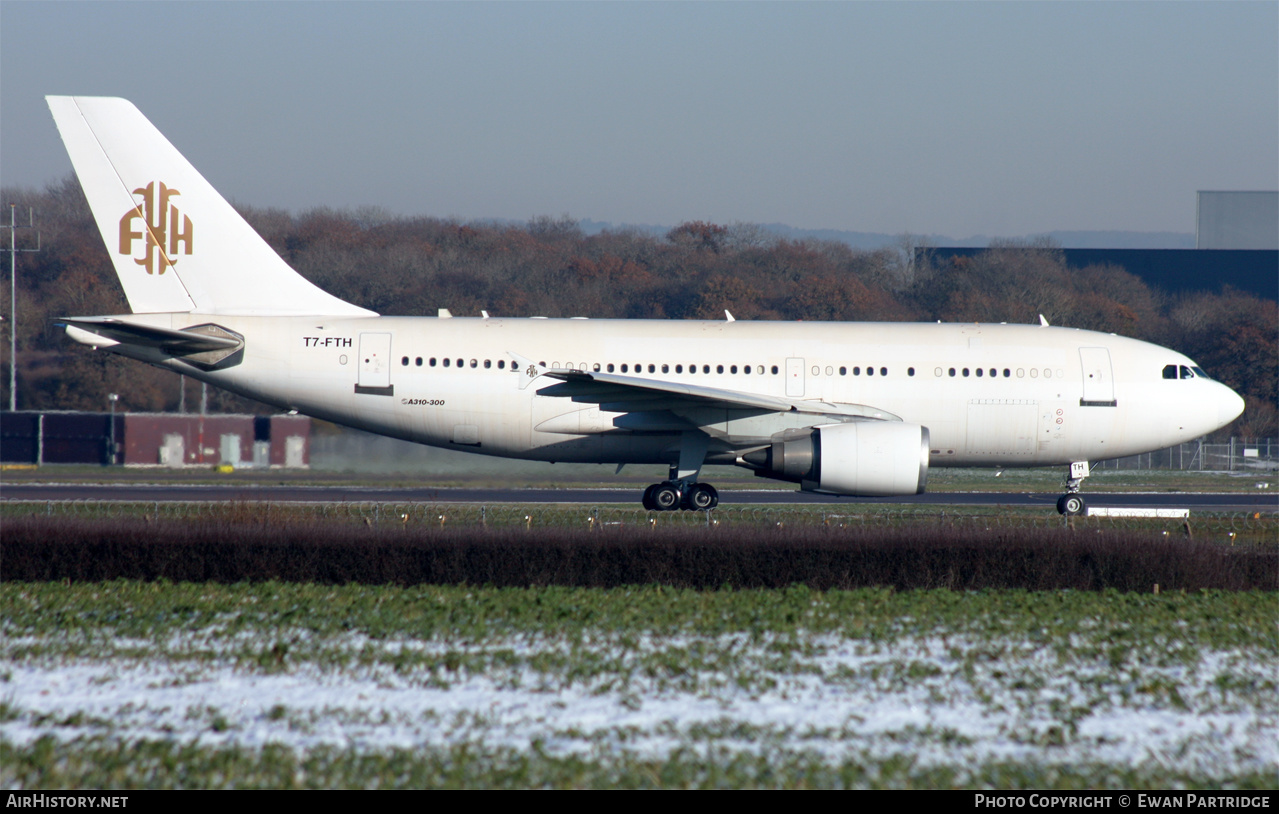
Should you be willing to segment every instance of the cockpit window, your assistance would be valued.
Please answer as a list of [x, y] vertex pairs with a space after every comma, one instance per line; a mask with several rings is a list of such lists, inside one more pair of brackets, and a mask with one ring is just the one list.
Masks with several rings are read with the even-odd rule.
[[1206, 373], [1201, 368], [1183, 365], [1170, 364], [1165, 366], [1162, 371], [1162, 375], [1163, 379], [1180, 379], [1184, 380], [1198, 378], [1208, 378]]

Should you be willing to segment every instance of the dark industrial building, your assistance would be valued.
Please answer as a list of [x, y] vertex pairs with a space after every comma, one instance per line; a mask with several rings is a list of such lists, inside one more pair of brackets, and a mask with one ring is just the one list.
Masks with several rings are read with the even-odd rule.
[[298, 468], [309, 467], [311, 421], [309, 417], [286, 415], [264, 416], [155, 413], [93, 413], [48, 411], [0, 413], [0, 462], [7, 464], [51, 464], [64, 463], [178, 467], [190, 466], [277, 467]]
[[[1194, 292], [1218, 292], [1226, 286], [1266, 299], [1279, 300], [1279, 251], [1271, 250], [1133, 249], [1032, 249], [1022, 250], [1061, 253], [1068, 267], [1075, 268], [1107, 264], [1121, 267], [1150, 286], [1171, 293]], [[928, 255], [936, 266], [944, 268], [955, 258], [973, 257], [989, 249], [973, 247], [938, 247], [915, 250], [915, 262], [920, 265]]]
[[[1039, 251], [1061, 252], [1069, 268], [1082, 268], [1093, 265], [1115, 265], [1138, 277], [1149, 286], [1171, 293], [1196, 292], [1216, 293], [1227, 287], [1266, 299], [1279, 300], [1279, 191], [1198, 191], [1196, 202], [1196, 249], [1123, 249], [1087, 248], [1043, 249]], [[914, 260], [919, 265], [930, 255], [935, 266], [946, 267], [955, 258], [976, 256], [987, 249], [963, 247], [916, 248]]]

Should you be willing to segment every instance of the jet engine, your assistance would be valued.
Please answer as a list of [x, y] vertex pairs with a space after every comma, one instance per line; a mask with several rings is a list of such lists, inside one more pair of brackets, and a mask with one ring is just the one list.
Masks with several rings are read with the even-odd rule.
[[743, 454], [738, 463], [756, 470], [756, 475], [801, 483], [801, 490], [844, 495], [879, 496], [919, 494], [924, 492], [929, 461], [929, 430], [919, 425], [882, 421], [857, 421], [784, 431], [771, 437], [771, 445]]

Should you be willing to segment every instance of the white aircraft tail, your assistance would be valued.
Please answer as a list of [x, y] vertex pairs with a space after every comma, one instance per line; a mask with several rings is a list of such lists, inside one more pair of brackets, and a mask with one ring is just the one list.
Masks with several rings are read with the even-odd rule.
[[346, 302], [321, 290], [289, 267], [234, 209], [129, 101], [118, 98], [49, 96], [47, 100], [130, 305], [135, 313], [193, 312], [215, 314], [377, 316], [372, 312]]

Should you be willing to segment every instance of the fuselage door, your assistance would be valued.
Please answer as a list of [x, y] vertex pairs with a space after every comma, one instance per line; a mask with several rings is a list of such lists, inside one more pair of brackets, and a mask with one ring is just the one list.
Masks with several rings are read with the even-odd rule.
[[393, 388], [390, 382], [391, 358], [391, 333], [364, 332], [360, 336], [358, 381], [356, 385], [356, 393], [376, 395], [393, 395]]
[[1108, 349], [1103, 347], [1080, 347], [1079, 352], [1082, 366], [1083, 390], [1080, 406], [1116, 406], [1111, 362]]
[[786, 359], [786, 396], [791, 397], [803, 397], [805, 392], [805, 384], [804, 359], [792, 357]]

